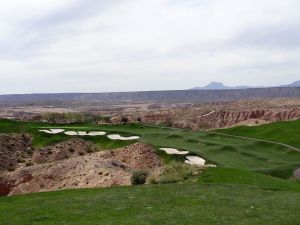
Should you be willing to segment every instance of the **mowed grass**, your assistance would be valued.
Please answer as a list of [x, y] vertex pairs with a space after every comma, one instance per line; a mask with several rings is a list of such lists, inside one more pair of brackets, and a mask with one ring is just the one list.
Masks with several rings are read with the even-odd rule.
[[[0, 120], [0, 133], [28, 133], [33, 135], [33, 146], [40, 148], [46, 146], [55, 144], [61, 141], [64, 141], [73, 138], [78, 137], [94, 143], [98, 146], [100, 150], [106, 150], [118, 148], [123, 147], [136, 142], [137, 141], [125, 141], [127, 142], [116, 140], [113, 141], [105, 136], [99, 136], [95, 137], [89, 136], [68, 136], [64, 134], [55, 134], [57, 135], [48, 134], [38, 131], [41, 129], [45, 129], [56, 128], [52, 125], [41, 123], [37, 123], [23, 122], [11, 120]], [[84, 125], [86, 126], [81, 126], [65, 130], [87, 131], [91, 131], [98, 130], [97, 127], [90, 125]], [[61, 126], [57, 126], [58, 128]]]
[[[30, 132], [34, 137], [34, 144], [39, 147], [55, 143], [59, 141], [72, 138], [63, 134], [53, 135], [45, 134], [38, 131], [39, 129], [56, 128], [62, 128], [66, 130], [72, 130], [95, 131], [93, 130], [105, 131], [110, 134], [121, 134], [126, 136], [137, 135], [141, 137], [139, 141], [153, 145], [157, 148], [162, 147], [172, 147], [188, 151], [206, 159], [209, 163], [213, 163], [220, 167], [236, 168], [250, 170], [273, 175], [278, 177], [287, 178], [291, 177], [294, 170], [300, 166], [300, 152], [295, 151], [281, 145], [263, 142], [259, 141], [247, 140], [210, 133], [178, 129], [173, 129], [165, 127], [148, 126], [139, 124], [121, 125], [107, 125], [85, 124], [78, 124], [62, 126], [56, 126], [40, 123], [30, 123], [2, 120], [0, 122], [0, 132]], [[102, 150], [111, 149], [124, 146], [135, 142], [132, 141], [115, 141], [109, 140], [106, 136], [100, 137], [85, 137], [85, 139], [95, 142]], [[300, 121], [293, 121], [298, 127]]]
[[282, 191], [280, 190], [291, 191], [300, 191], [300, 183], [295, 180], [285, 180], [267, 175], [262, 174], [250, 171], [228, 168], [210, 168], [205, 170], [203, 174], [199, 177], [199, 182], [202, 183], [226, 184], [237, 184], [247, 186], [255, 186], [264, 189], [271, 190], [275, 190]]
[[251, 172], [219, 168], [207, 170], [199, 179], [198, 183], [192, 183], [136, 186], [101, 189], [69, 190], [58, 192], [31, 194], [23, 196], [5, 197], [0, 199], [0, 224], [19, 225], [57, 225], [97, 224], [114, 225], [148, 225], [156, 224], [175, 225], [187, 224], [191, 225], [206, 224], [247, 224], [251, 225], [256, 224], [281, 224], [290, 225], [299, 224], [300, 196], [299, 187], [297, 183]]
[[[219, 168], [206, 169], [199, 177], [197, 181], [193, 180], [176, 184], [150, 185], [61, 191], [0, 198], [0, 225], [32, 225], [75, 225], [79, 224], [90, 225], [98, 224], [111, 225], [143, 225], [162, 224], [166, 225], [187, 224], [191, 225], [206, 224], [240, 224], [289, 225], [299, 224], [300, 198], [300, 182], [282, 179], [263, 174], [264, 173], [287, 178], [291, 176], [293, 168], [300, 167], [300, 153], [279, 145], [224, 136], [216, 134], [135, 124], [129, 125], [103, 125], [79, 124], [64, 126], [57, 126], [35, 123], [27, 123], [2, 120], [0, 124], [0, 133], [32, 133], [36, 146], [43, 146], [70, 138], [64, 134], [50, 135], [38, 132], [39, 129], [48, 128], [62, 128], [68, 130], [96, 130], [125, 135], [137, 135], [141, 137], [140, 141], [151, 144], [157, 147], [172, 147], [190, 151], [192, 155], [196, 154], [219, 166]], [[114, 142], [105, 137], [87, 138], [103, 148], [107, 149], [129, 144], [130, 142]], [[159, 151], [161, 156], [166, 157], [163, 153]], [[180, 156], [175, 159], [179, 160]]]
[[263, 125], [252, 127], [243, 126], [227, 129], [223, 129], [217, 130], [218, 132], [228, 134], [256, 138], [261, 139], [278, 142], [290, 145], [296, 147], [300, 149], [300, 120], [293, 121], [287, 121], [279, 122]]

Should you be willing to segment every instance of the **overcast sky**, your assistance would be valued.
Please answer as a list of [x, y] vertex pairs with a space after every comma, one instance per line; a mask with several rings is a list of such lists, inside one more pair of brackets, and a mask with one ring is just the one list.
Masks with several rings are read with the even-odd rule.
[[219, 81], [229, 85], [271, 85], [286, 84], [300, 79], [300, 0], [294, 0], [25, 0], [10, 0], [0, 2], [0, 94], [17, 93], [72, 92], [94, 92], [173, 89], [186, 89], [196, 86], [202, 86], [211, 81]]

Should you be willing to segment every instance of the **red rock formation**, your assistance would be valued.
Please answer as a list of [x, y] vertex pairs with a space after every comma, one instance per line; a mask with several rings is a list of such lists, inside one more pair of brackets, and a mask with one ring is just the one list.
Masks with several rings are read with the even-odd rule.
[[0, 180], [0, 196], [6, 196], [10, 193], [11, 187], [11, 182], [6, 180]]
[[209, 111], [204, 109], [198, 108], [190, 108], [186, 109], [172, 110], [166, 111], [162, 111], [143, 113], [138, 114], [135, 118], [129, 117], [128, 122], [141, 122], [151, 124], [166, 124], [173, 127], [205, 130], [243, 125], [256, 125], [273, 122], [280, 121], [284, 121], [296, 119], [300, 119], [300, 108], [290, 109], [265, 109], [243, 110], [231, 110], [227, 109], [213, 110]]

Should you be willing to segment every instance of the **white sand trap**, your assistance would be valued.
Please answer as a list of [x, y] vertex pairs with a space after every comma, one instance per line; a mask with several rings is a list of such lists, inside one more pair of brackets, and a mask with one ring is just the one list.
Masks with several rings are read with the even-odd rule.
[[65, 135], [74, 136], [102, 136], [106, 134], [106, 132], [98, 131], [92, 131], [88, 133], [85, 131], [67, 131], [63, 133], [67, 134]]
[[81, 136], [87, 136], [87, 132], [85, 131], [78, 131], [78, 135]]
[[178, 149], [172, 148], [160, 148], [160, 150], [164, 151], [168, 154], [173, 155], [185, 155], [189, 153], [189, 151], [179, 151]]
[[210, 168], [216, 168], [217, 166], [213, 164], [208, 164], [206, 165], [205, 166], [205, 167]]
[[137, 136], [125, 137], [121, 136], [117, 134], [110, 134], [112, 135], [107, 135], [108, 138], [112, 140], [135, 140], [141, 138]]
[[39, 130], [39, 132], [43, 132], [49, 134], [58, 134], [64, 132], [64, 129], [52, 129], [48, 130]]
[[67, 135], [70, 136], [76, 136], [79, 134], [75, 131], [67, 131], [63, 133]]
[[206, 161], [203, 159], [197, 156], [187, 156], [187, 158], [186, 156], [187, 160], [185, 160], [185, 163], [192, 165], [200, 166], [204, 166]]
[[106, 134], [106, 132], [98, 131], [92, 131], [87, 134], [90, 136], [102, 136]]

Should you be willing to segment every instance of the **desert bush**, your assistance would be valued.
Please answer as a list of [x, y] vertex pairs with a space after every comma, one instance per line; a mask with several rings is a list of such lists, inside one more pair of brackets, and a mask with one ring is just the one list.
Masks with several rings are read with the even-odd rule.
[[18, 161], [16, 162], [20, 163], [24, 163], [27, 162], [23, 159], [20, 158], [16, 160]]
[[135, 185], [144, 184], [146, 183], [147, 175], [148, 177], [148, 172], [144, 170], [137, 170], [133, 172], [131, 179], [132, 184]]
[[42, 120], [43, 120], [49, 123], [58, 124], [64, 124], [77, 123], [81, 123], [86, 121], [86, 115], [83, 113], [73, 113], [70, 112], [66, 113], [46, 113], [42, 115]]
[[7, 170], [11, 172], [15, 170], [15, 165], [11, 163], [10, 163], [7, 169]]
[[26, 164], [26, 167], [32, 166], [34, 164], [31, 162], [26, 162], [25, 166]]
[[128, 123], [128, 118], [126, 116], [122, 116], [121, 121], [121, 122], [125, 124]]
[[199, 170], [197, 167], [182, 163], [178, 162], [171, 162], [170, 164], [166, 165], [161, 174], [157, 176], [153, 176], [149, 178], [149, 182], [152, 183], [174, 183], [183, 181], [194, 177], [194, 174], [197, 174]]

